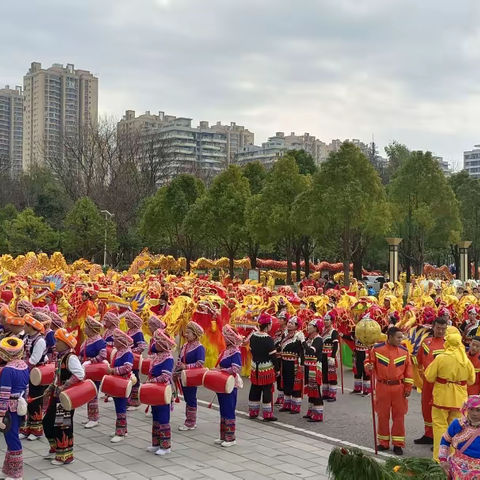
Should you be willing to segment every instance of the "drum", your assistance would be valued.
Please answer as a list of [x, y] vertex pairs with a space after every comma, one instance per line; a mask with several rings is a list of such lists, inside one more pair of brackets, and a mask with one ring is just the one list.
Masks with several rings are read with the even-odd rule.
[[[100, 387], [100, 391], [109, 396], [117, 398], [127, 398], [130, 396], [132, 388], [135, 383], [131, 377], [125, 377], [114, 375], [106, 375], [102, 379]], [[132, 375], [134, 378], [136, 376]]]
[[149, 375], [151, 366], [152, 364], [152, 358], [150, 357], [143, 359], [141, 366], [141, 373], [145, 375]]
[[85, 380], [68, 388], [60, 393], [59, 400], [63, 408], [68, 411], [75, 409], [84, 405], [94, 399], [97, 395], [97, 388], [92, 380]]
[[172, 390], [171, 386], [167, 384], [157, 383], [147, 383], [140, 386], [139, 391], [139, 399], [140, 403], [147, 405], [157, 406], [162, 405], [169, 405], [171, 402], [172, 394]]
[[228, 394], [232, 392], [235, 386], [235, 378], [234, 376], [224, 372], [212, 370], [208, 370], [204, 375], [203, 380], [203, 385], [204, 387], [217, 393], [224, 393]]
[[114, 347], [110, 345], [107, 345], [106, 349], [107, 351], [107, 359], [110, 360], [111, 358], [112, 352], [114, 349]]
[[203, 385], [203, 380], [205, 373], [210, 370], [207, 368], [194, 368], [192, 369], [185, 369], [181, 371], [181, 383], [183, 387], [198, 387]]
[[[133, 370], [138, 370], [140, 371], [142, 367], [142, 362], [143, 360], [141, 355], [139, 354], [134, 353]], [[114, 363], [116, 356], [117, 351], [114, 347], [113, 349], [110, 356], [110, 363], [113, 368], [114, 364]]]
[[54, 362], [49, 364], [43, 365], [33, 368], [30, 373], [30, 380], [33, 386], [47, 386], [53, 383], [55, 374], [55, 366]]
[[100, 382], [104, 376], [108, 374], [108, 369], [109, 365], [106, 360], [100, 363], [90, 364], [84, 365], [85, 375], [85, 379], [90, 379], [96, 382]]

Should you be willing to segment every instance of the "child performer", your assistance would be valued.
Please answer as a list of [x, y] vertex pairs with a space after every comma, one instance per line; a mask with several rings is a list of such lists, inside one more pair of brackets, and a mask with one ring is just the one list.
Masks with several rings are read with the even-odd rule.
[[57, 466], [74, 462], [73, 451], [74, 440], [73, 423], [74, 410], [68, 411], [64, 410], [59, 400], [59, 396], [62, 391], [82, 381], [86, 375], [79, 359], [73, 352], [77, 343], [75, 336], [64, 329], [58, 329], [55, 334], [58, 355], [56, 366], [56, 371], [53, 384], [49, 386], [47, 392], [51, 397], [49, 405], [43, 421], [43, 425], [46, 436], [50, 444], [50, 450], [44, 458], [52, 460], [51, 464]]
[[102, 319], [105, 330], [103, 335], [103, 339], [105, 340], [107, 346], [112, 347], [114, 343], [113, 338], [113, 333], [118, 327], [119, 329], [120, 319], [117, 314], [110, 311], [105, 314]]
[[[114, 362], [114, 366], [108, 369], [109, 374], [130, 378], [133, 367], [133, 355], [131, 348], [133, 341], [126, 333], [119, 329], [116, 329], [113, 333], [114, 346], [117, 350]], [[116, 427], [111, 443], [117, 443], [123, 441], [127, 433], [127, 420], [126, 416], [127, 408], [127, 398], [119, 398], [115, 397], [114, 400], [116, 415]]]
[[222, 331], [226, 344], [226, 348], [221, 354], [217, 362], [220, 371], [228, 373], [235, 376], [235, 387], [230, 394], [221, 393], [217, 393], [220, 410], [220, 438], [215, 440], [215, 444], [221, 445], [223, 447], [230, 447], [236, 445], [235, 430], [235, 412], [237, 400], [237, 391], [241, 384], [240, 374], [242, 366], [242, 361], [240, 347], [243, 341], [243, 337], [239, 334], [229, 325], [225, 325]]
[[[47, 360], [47, 348], [44, 336], [44, 325], [38, 320], [28, 314], [23, 317], [25, 324], [24, 328], [26, 335], [24, 357], [30, 370], [38, 366], [44, 365]], [[46, 387], [40, 385], [35, 387], [30, 381], [29, 388], [29, 394], [31, 398], [37, 398], [28, 404], [28, 412], [25, 418], [24, 424], [21, 428], [20, 439], [28, 438], [31, 441], [37, 440], [43, 436], [43, 428], [42, 424], [43, 414], [43, 406], [44, 402], [43, 395], [45, 393]]]
[[49, 327], [46, 331], [45, 338], [46, 338], [47, 350], [48, 361], [54, 363], [56, 362], [57, 353], [56, 349], [56, 345], [55, 332], [60, 328], [64, 328], [65, 322], [56, 312], [51, 312], [48, 314], [51, 320]]
[[[100, 333], [103, 327], [101, 323], [88, 315], [85, 321], [84, 331], [86, 338], [80, 349], [79, 356], [83, 364], [91, 364], [103, 362], [107, 358], [106, 341], [101, 337]], [[88, 429], [98, 426], [99, 422], [99, 416], [98, 395], [87, 404], [87, 412], [88, 420], [81, 423]], [[95, 382], [98, 390], [101, 382]]]
[[157, 316], [154, 315], [150, 316], [148, 320], [148, 324], [149, 330], [151, 334], [151, 337], [148, 350], [148, 355], [151, 355], [156, 353], [155, 346], [154, 334], [156, 330], [160, 329], [164, 330], [166, 328], [166, 324], [160, 319]]
[[23, 479], [23, 455], [22, 446], [19, 436], [19, 428], [23, 418], [20, 409], [17, 410], [19, 403], [19, 398], [22, 397], [26, 402], [29, 380], [29, 370], [27, 365], [22, 359], [24, 352], [24, 342], [18, 338], [12, 337], [6, 337], [0, 343], [0, 360], [7, 362], [3, 369], [0, 378], [0, 431], [5, 430], [5, 425], [4, 421], [7, 414], [10, 418], [11, 424], [10, 429], [5, 435], [5, 440], [7, 448], [3, 465], [2, 471], [7, 480], [19, 479]]
[[[159, 328], [154, 334], [155, 346], [157, 352], [151, 367], [147, 383], [162, 383], [171, 384], [174, 361], [172, 351], [175, 347], [175, 341], [167, 335]], [[152, 445], [146, 450], [162, 456], [171, 453], [171, 438], [170, 415], [171, 405], [162, 405], [160, 406], [152, 406], [153, 423], [152, 426]]]
[[[204, 347], [199, 341], [204, 332], [201, 326], [191, 320], [186, 327], [185, 337], [187, 341], [183, 346], [180, 354], [178, 358], [175, 370], [178, 376], [182, 370], [196, 368], [200, 368], [204, 366], [206, 352]], [[182, 385], [183, 394], [186, 404], [186, 417], [184, 425], [179, 427], [180, 431], [194, 430], [196, 427], [197, 405], [197, 387], [186, 387]]]
[[[131, 311], [128, 311], [125, 316], [126, 323], [129, 329], [127, 333], [133, 340], [132, 353], [141, 355], [147, 347], [142, 330], [143, 321], [138, 315]], [[128, 400], [128, 411], [136, 411], [140, 405], [138, 395], [140, 384], [140, 376], [138, 370], [133, 370], [133, 372], [137, 378], [137, 383], [133, 386], [130, 398]]]

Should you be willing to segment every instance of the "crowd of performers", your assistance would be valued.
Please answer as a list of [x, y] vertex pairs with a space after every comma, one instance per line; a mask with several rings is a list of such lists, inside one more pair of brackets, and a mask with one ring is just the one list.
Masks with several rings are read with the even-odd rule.
[[[421, 390], [425, 432], [415, 443], [432, 445], [434, 458], [445, 461], [440, 454], [442, 438], [452, 420], [459, 417], [463, 402], [471, 395], [480, 394], [480, 350], [478, 292], [466, 286], [428, 281], [414, 283], [403, 308], [403, 286], [398, 282], [385, 284], [378, 297], [369, 296], [363, 285], [354, 281], [349, 289], [334, 287], [324, 291], [306, 280], [297, 294], [287, 286], [274, 292], [260, 285], [220, 285], [203, 279], [151, 276], [115, 282], [69, 282], [54, 294], [40, 295], [23, 278], [12, 288], [0, 289], [0, 325], [3, 330], [0, 353], [4, 368], [0, 377], [0, 417], [8, 416], [7, 451], [3, 471], [7, 478], [22, 478], [22, 457], [21, 440], [35, 441], [45, 435], [51, 445], [46, 457], [55, 465], [69, 464], [74, 460], [73, 410], [65, 410], [58, 398], [62, 392], [84, 380], [86, 366], [111, 360], [109, 353], [114, 347], [116, 353], [107, 374], [136, 380], [127, 398], [113, 397], [117, 420], [111, 442], [122, 442], [128, 434], [128, 412], [139, 408], [140, 373], [133, 359], [139, 354], [152, 359], [145, 383], [168, 384], [183, 395], [186, 404], [185, 421], [179, 430], [188, 431], [196, 428], [197, 387], [182, 385], [182, 371], [207, 367], [224, 372], [235, 379], [231, 392], [217, 394], [220, 411], [220, 435], [216, 443], [224, 447], [235, 446], [235, 412], [238, 388], [242, 387], [242, 374], [250, 376], [249, 413], [251, 418], [261, 417], [266, 423], [277, 420], [274, 405], [281, 414], [301, 414], [303, 396], [308, 397], [308, 407], [303, 416], [307, 422], [323, 422], [324, 403], [332, 404], [336, 401], [342, 346], [348, 345], [353, 353], [354, 386], [353, 395], [371, 396], [374, 375], [379, 449], [388, 450], [392, 444], [394, 453], [401, 455], [405, 444], [404, 418], [408, 409], [408, 397], [413, 387]], [[147, 415], [152, 418], [152, 441], [148, 450], [162, 456], [171, 452], [170, 405], [152, 406]], [[375, 322], [386, 336], [385, 341], [374, 346], [362, 343], [355, 333], [355, 326], [363, 319]], [[49, 363], [56, 364], [54, 382], [49, 386], [33, 385], [29, 378], [30, 370]], [[99, 396], [88, 401], [85, 428], [96, 428], [100, 421]], [[17, 403], [26, 408], [23, 416], [16, 412]], [[173, 351], [180, 345], [179, 336], [183, 341], [175, 361]], [[142, 284], [140, 297], [136, 283]]]

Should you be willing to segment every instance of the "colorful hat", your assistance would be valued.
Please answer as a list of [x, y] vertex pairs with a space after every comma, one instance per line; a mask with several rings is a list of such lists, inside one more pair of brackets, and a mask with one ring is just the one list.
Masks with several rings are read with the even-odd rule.
[[438, 316], [441, 317], [447, 314], [450, 316], [450, 312], [447, 307], [442, 306], [438, 311]]
[[1, 315], [6, 318], [11, 317], [13, 317], [18, 316], [15, 313], [10, 310], [6, 304], [2, 304], [0, 308], [0, 315]]
[[17, 312], [19, 308], [21, 308], [25, 310], [30, 313], [31, 313], [34, 311], [34, 307], [32, 303], [26, 300], [20, 300], [17, 305]]
[[477, 314], [478, 312], [478, 308], [474, 305], [469, 305], [471, 306], [467, 307], [467, 313], [470, 314], [472, 313]]
[[311, 325], [317, 328], [318, 331], [321, 332], [323, 330], [324, 326], [323, 320], [320, 318], [313, 318], [309, 323], [309, 325]]
[[120, 318], [115, 313], [111, 312], [107, 312], [104, 316], [102, 320], [104, 324], [107, 322], [114, 326], [114, 327], [118, 328], [120, 323]]
[[149, 328], [153, 331], [155, 331], [159, 329], [164, 329], [166, 328], [166, 324], [161, 319], [154, 315], [151, 315], [148, 320], [148, 324]]
[[264, 312], [263, 312], [259, 315], [258, 320], [258, 324], [261, 325], [272, 323], [272, 319], [270, 315]]
[[155, 346], [158, 352], [162, 352], [172, 350], [174, 349], [176, 345], [174, 340], [162, 331], [162, 328], [155, 331], [153, 337], [155, 342]]
[[28, 314], [26, 314], [23, 318], [25, 322], [25, 324], [30, 326], [32, 327], [39, 332], [43, 334], [45, 330], [44, 327], [43, 323], [32, 316]]
[[131, 311], [127, 311], [125, 315], [125, 319], [127, 323], [127, 325], [132, 326], [139, 329], [142, 327], [143, 322], [141, 318], [135, 313]]
[[235, 330], [229, 325], [228, 324], [223, 327], [222, 332], [227, 344], [238, 346], [240, 346], [241, 345], [243, 341], [243, 337]]
[[9, 317], [5, 317], [5, 323], [9, 325], [19, 326], [23, 326], [25, 325], [25, 321], [23, 317], [11, 316], [7, 316]]
[[133, 345], [133, 339], [128, 335], [124, 332], [118, 328], [116, 328], [113, 332], [113, 336], [114, 342], [116, 342], [120, 344], [123, 348], [126, 348], [132, 345]]
[[302, 323], [301, 319], [296, 316], [292, 316], [288, 321], [288, 323], [294, 323], [298, 329], [302, 327]]
[[63, 328], [59, 328], [55, 333], [55, 339], [63, 342], [68, 345], [71, 349], [75, 348], [77, 344], [77, 340], [73, 334], [73, 333], [69, 332], [68, 333], [66, 329]]
[[197, 338], [200, 338], [204, 333], [204, 329], [198, 324], [195, 322], [191, 321], [186, 325], [186, 329], [190, 330]]
[[97, 321], [96, 319], [91, 316], [87, 316], [86, 320], [85, 321], [85, 326], [89, 328], [94, 332], [98, 334], [102, 330], [103, 326], [101, 322]]
[[63, 327], [65, 323], [63, 319], [57, 314], [55, 312], [51, 312], [50, 311], [49, 316], [51, 319], [51, 325], [56, 327], [57, 328], [63, 328]]
[[480, 408], [480, 396], [478, 395], [471, 395], [464, 403], [462, 407], [461, 412], [465, 417], [468, 411], [468, 410]]
[[8, 362], [9, 361], [18, 359], [22, 358], [23, 354], [24, 343], [21, 339], [14, 337], [7, 337], [2, 339], [0, 343], [0, 358]]
[[34, 311], [32, 315], [34, 319], [38, 320], [39, 321], [43, 324], [47, 324], [51, 323], [51, 317], [47, 314], [43, 312], [39, 311]]

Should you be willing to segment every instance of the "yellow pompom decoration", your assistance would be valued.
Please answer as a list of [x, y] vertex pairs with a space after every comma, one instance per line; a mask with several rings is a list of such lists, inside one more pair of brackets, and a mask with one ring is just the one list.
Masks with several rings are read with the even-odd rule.
[[379, 341], [382, 337], [381, 327], [377, 322], [366, 315], [363, 319], [359, 321], [355, 328], [355, 334], [358, 339], [363, 345], [368, 346], [372, 346]]

